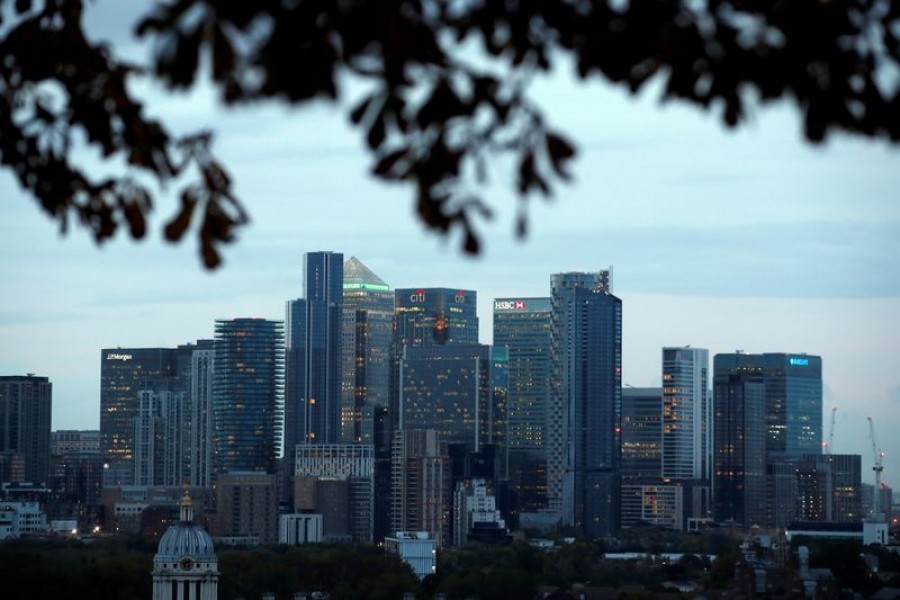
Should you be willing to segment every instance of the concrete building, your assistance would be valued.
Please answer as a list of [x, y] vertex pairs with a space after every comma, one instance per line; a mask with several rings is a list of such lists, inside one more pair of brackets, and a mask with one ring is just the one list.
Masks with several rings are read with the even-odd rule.
[[439, 547], [450, 542], [449, 536], [451, 503], [451, 463], [446, 444], [435, 430], [407, 430], [395, 431], [392, 449], [391, 531], [395, 532], [404, 531], [425, 531]]
[[263, 544], [275, 544], [278, 539], [278, 519], [277, 480], [276, 475], [255, 471], [234, 471], [218, 476], [216, 494], [216, 515], [214, 532], [216, 536], [251, 539], [256, 538]]
[[38, 502], [22, 502], [0, 501], [0, 540], [16, 538], [44, 533], [48, 531], [48, 524], [46, 516]]
[[323, 525], [323, 515], [311, 513], [293, 513], [279, 515], [279, 531], [278, 544], [299, 545], [309, 543], [319, 543], [325, 541]]

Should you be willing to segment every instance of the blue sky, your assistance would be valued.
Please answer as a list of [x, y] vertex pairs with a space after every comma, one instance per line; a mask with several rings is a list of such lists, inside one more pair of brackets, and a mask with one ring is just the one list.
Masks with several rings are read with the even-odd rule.
[[[177, 206], [175, 199], [160, 195], [150, 239], [137, 244], [123, 238], [99, 248], [77, 229], [64, 238], [5, 171], [0, 179], [0, 374], [35, 372], [54, 381], [54, 428], [97, 428], [99, 421], [99, 359], [101, 347], [171, 346], [212, 335], [214, 319], [241, 316], [283, 317], [284, 302], [301, 294], [303, 252], [330, 249], [359, 258], [393, 287], [444, 286], [478, 290], [483, 342], [490, 342], [490, 300], [495, 297], [548, 295], [551, 272], [614, 267], [614, 289], [624, 306], [624, 381], [635, 386], [658, 385], [661, 346], [689, 344], [716, 352], [809, 352], [824, 357], [825, 413], [838, 406], [834, 451], [863, 454], [864, 478], [872, 480], [866, 415], [875, 415], [889, 483], [900, 485], [900, 379], [900, 149], [842, 134], [815, 148], [802, 140], [799, 116], [785, 103], [757, 110], [743, 128], [728, 132], [713, 114], [675, 105], [660, 105], [652, 88], [636, 98], [600, 83], [576, 84], [563, 64], [552, 77], [536, 83], [535, 90], [551, 123], [575, 138], [579, 149], [572, 185], [559, 188], [552, 202], [532, 201], [530, 235], [524, 243], [512, 238], [515, 200], [510, 193], [512, 174], [502, 160], [495, 162], [486, 196], [497, 210], [495, 221], [481, 225], [486, 250], [475, 260], [458, 252], [458, 240], [428, 235], [414, 219], [411, 190], [379, 183], [366, 176], [370, 164], [359, 135], [349, 128], [341, 106], [318, 105], [293, 111], [277, 104], [233, 111], [219, 110], [208, 88], [175, 97], [145, 83], [139, 85], [153, 112], [184, 132], [209, 126], [217, 132], [216, 149], [231, 170], [254, 221], [225, 252], [225, 266], [212, 274], [201, 269], [193, 239], [174, 247], [159, 240], [160, 224]], [[125, 16], [101, 12], [92, 17], [101, 32]]]

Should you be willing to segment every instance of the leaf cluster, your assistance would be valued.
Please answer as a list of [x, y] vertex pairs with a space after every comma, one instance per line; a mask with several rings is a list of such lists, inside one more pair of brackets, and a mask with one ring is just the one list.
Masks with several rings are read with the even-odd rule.
[[[159, 3], [137, 23], [135, 34], [151, 40], [155, 49], [151, 64], [140, 67], [117, 61], [111, 48], [88, 42], [82, 30], [81, 0], [5, 0], [3, 13], [16, 17], [0, 39], [0, 161], [63, 227], [72, 213], [102, 242], [125, 223], [134, 238], [144, 235], [152, 194], [129, 175], [96, 180], [72, 164], [69, 148], [76, 129], [107, 158], [122, 157], [127, 165], [165, 184], [192, 166], [201, 177], [181, 190], [181, 209], [165, 228], [167, 239], [179, 240], [190, 227], [197, 206], [204, 212], [198, 232], [204, 264], [212, 268], [220, 262], [217, 248], [248, 220], [224, 167], [212, 157], [207, 133], [175, 140], [161, 123], [149, 118], [126, 84], [131, 73], [148, 72], [173, 89], [188, 89], [207, 71], [224, 104], [242, 104], [277, 99], [296, 106], [318, 99], [344, 101], [340, 83], [352, 79], [363, 84], [363, 97], [346, 109], [372, 155], [372, 174], [380, 180], [403, 183], [413, 189], [419, 218], [428, 227], [443, 234], [460, 230], [465, 252], [479, 252], [476, 220], [493, 214], [483, 194], [489, 161], [502, 154], [514, 158], [514, 186], [521, 205], [516, 231], [525, 235], [528, 197], [549, 196], [560, 181], [567, 180], [576, 145], [549, 125], [529, 93], [529, 83], [562, 57], [572, 58], [580, 78], [596, 77], [636, 92], [655, 76], [664, 80], [663, 97], [718, 111], [727, 127], [742, 123], [752, 105], [788, 98], [802, 115], [806, 138], [818, 143], [836, 129], [897, 142], [900, 138], [898, 67], [900, 63], [900, 7], [890, 0], [800, 1], [766, 0], [509, 0], [505, 2], [432, 0], [260, 0], [250, 3], [219, 0], [170, 0]], [[61, 102], [45, 102], [42, 93], [53, 83]]]

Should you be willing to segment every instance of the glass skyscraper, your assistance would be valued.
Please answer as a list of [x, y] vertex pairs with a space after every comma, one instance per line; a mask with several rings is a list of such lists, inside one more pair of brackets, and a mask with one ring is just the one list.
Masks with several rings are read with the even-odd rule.
[[594, 273], [574, 272], [555, 274], [551, 277], [552, 316], [551, 339], [551, 360], [553, 379], [548, 424], [548, 494], [551, 508], [559, 509], [564, 522], [591, 536], [607, 535], [618, 529], [620, 517], [620, 440], [622, 301], [612, 294], [609, 269]]
[[217, 473], [222, 474], [229, 471], [259, 471], [274, 473], [281, 441], [282, 427], [284, 360], [284, 335], [282, 322], [255, 318], [238, 318], [230, 320], [217, 320], [215, 326], [215, 369], [213, 381], [213, 410], [215, 426], [215, 461]]
[[305, 254], [304, 281], [305, 298], [289, 302], [287, 311], [286, 368], [285, 443], [286, 464], [292, 464], [296, 443], [339, 443], [341, 438], [341, 342], [343, 315], [343, 254], [332, 252], [311, 252]]
[[547, 411], [550, 392], [550, 346], [551, 298], [498, 298], [494, 300], [493, 337], [495, 347], [504, 347], [509, 351], [508, 368], [507, 438], [510, 484], [517, 494], [520, 511], [533, 512], [547, 508], [547, 449], [546, 445]]
[[709, 482], [711, 477], [712, 425], [712, 407], [709, 395], [709, 352], [705, 349], [686, 347], [667, 347], [662, 349], [662, 383], [663, 387], [662, 426], [662, 477], [676, 481], [699, 480]]
[[450, 288], [407, 288], [395, 290], [395, 318], [394, 343], [399, 354], [404, 346], [423, 346], [457, 344], [478, 344], [477, 295], [475, 291]]
[[[342, 438], [345, 443], [377, 443], [372, 438], [375, 424], [371, 421], [377, 417], [376, 407], [388, 408], [389, 400], [391, 356], [390, 352], [393, 333], [394, 295], [388, 285], [356, 258], [352, 257], [344, 263], [343, 292], [342, 394]], [[385, 446], [389, 445], [389, 440], [385, 440]]]
[[109, 348], [101, 350], [100, 425], [101, 449], [104, 467], [104, 486], [131, 485], [134, 480], [135, 422], [138, 412], [138, 392], [148, 389], [158, 389], [163, 386], [170, 386], [173, 378], [177, 375], [178, 353], [175, 349], [163, 348]]

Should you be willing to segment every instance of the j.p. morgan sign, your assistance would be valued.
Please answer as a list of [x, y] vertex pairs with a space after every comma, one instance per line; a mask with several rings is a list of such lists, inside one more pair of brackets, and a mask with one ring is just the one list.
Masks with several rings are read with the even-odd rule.
[[127, 361], [132, 359], [134, 357], [130, 354], [118, 353], [107, 353], [106, 360], [121, 361]]

